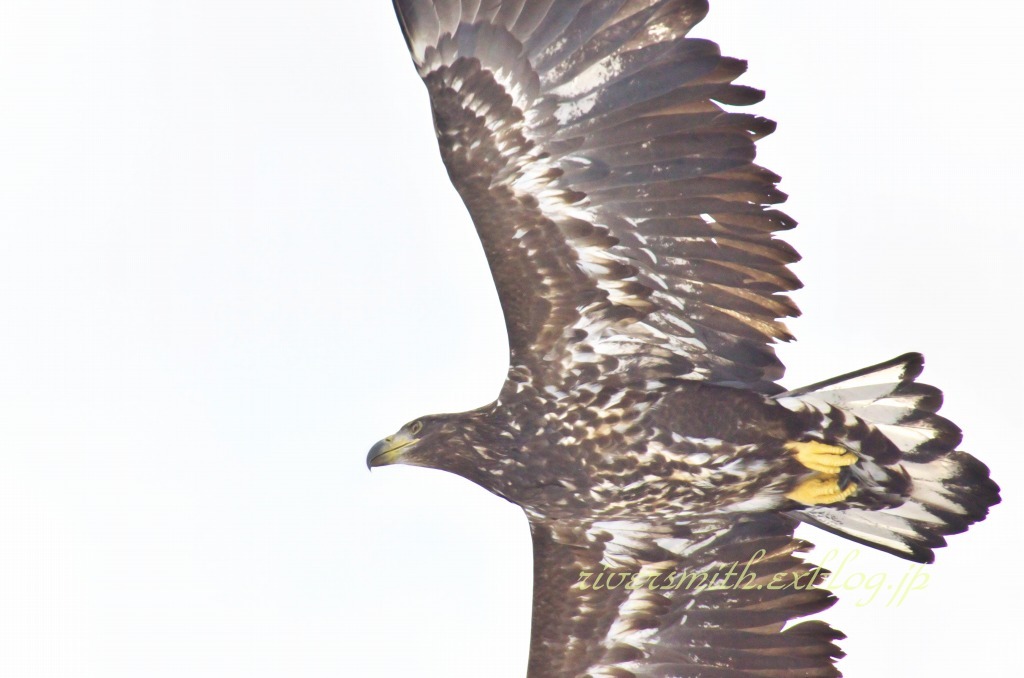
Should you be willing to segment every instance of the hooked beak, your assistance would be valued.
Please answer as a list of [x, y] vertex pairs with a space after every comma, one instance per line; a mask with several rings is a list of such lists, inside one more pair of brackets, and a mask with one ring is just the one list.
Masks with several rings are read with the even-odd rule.
[[405, 432], [400, 432], [392, 436], [387, 437], [373, 445], [367, 456], [367, 466], [369, 470], [375, 467], [389, 465], [400, 461], [401, 451], [419, 441]]

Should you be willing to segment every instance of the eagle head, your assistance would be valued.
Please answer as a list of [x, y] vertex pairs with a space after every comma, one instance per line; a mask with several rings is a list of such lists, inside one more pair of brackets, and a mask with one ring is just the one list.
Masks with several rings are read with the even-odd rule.
[[487, 417], [483, 412], [476, 411], [468, 413], [424, 416], [405, 424], [395, 433], [375, 443], [368, 453], [366, 462], [369, 468], [401, 463], [452, 472], [479, 483], [485, 480], [487, 471], [495, 462], [495, 440], [490, 438]]

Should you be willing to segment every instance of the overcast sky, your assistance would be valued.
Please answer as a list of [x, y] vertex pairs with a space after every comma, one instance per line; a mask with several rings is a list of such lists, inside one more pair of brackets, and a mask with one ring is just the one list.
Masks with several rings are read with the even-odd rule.
[[[439, 472], [399, 467], [366, 472], [364, 456], [372, 443], [419, 414], [470, 409], [493, 399], [503, 380], [507, 348], [500, 310], [476, 236], [438, 158], [426, 99], [387, 1], [0, 0], [0, 676], [33, 678], [441, 676], [513, 678], [525, 675], [529, 627], [531, 545], [522, 512], [465, 481]], [[1020, 384], [1022, 221], [1021, 33], [1024, 11], [1019, 2], [721, 0], [697, 32], [752, 63], [742, 82], [769, 90], [757, 112], [780, 121], [778, 132], [760, 144], [760, 163], [782, 175], [788, 213], [802, 224], [786, 237], [806, 258], [794, 268], [807, 286], [795, 296], [805, 315], [789, 325], [801, 341], [780, 348], [792, 388], [917, 349], [928, 357], [925, 380], [946, 390], [945, 414], [966, 429], [963, 447], [989, 463], [1007, 498], [990, 519], [940, 552], [924, 589], [887, 606], [908, 564], [803, 528], [800, 533], [851, 560], [844, 576], [885, 577], [882, 591], [849, 590], [825, 617], [848, 634], [846, 676], [1005, 675], [1019, 668], [1017, 630], [1003, 619], [1019, 611]]]

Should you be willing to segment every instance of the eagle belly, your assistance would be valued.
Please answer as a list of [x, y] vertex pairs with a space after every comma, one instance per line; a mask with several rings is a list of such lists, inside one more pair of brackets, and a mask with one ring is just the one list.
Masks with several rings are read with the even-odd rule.
[[[790, 503], [785, 496], [807, 471], [786, 447], [808, 420], [758, 393], [682, 380], [583, 391], [588, 395], [548, 399], [546, 415], [532, 425], [510, 417], [522, 443], [501, 482], [506, 486], [500, 493], [535, 514], [555, 518], [626, 519], [668, 523], [696, 516], [777, 509]], [[518, 398], [535, 404], [541, 396], [520, 393]]]

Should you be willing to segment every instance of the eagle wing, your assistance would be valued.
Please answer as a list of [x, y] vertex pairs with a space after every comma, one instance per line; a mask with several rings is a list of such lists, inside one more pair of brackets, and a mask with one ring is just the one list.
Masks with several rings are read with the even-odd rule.
[[775, 513], [659, 527], [630, 522], [584, 523], [531, 519], [535, 562], [533, 623], [528, 675], [532, 678], [559, 678], [563, 676], [613, 676], [620, 678], [699, 676], [706, 678], [737, 678], [763, 676], [822, 678], [841, 675], [833, 663], [844, 654], [833, 642], [844, 637], [822, 621], [806, 621], [784, 628], [788, 621], [827, 609], [836, 600], [827, 590], [817, 587], [829, 572], [808, 566], [797, 554], [809, 545], [793, 538], [794, 519]]
[[526, 367], [537, 384], [559, 388], [601, 379], [652, 379], [675, 376], [774, 392], [783, 368], [770, 344], [791, 337], [779, 319], [799, 313], [784, 293], [800, 286], [786, 265], [799, 259], [794, 250], [772, 234], [796, 224], [771, 206], [786, 199], [775, 185], [779, 177], [753, 164], [756, 140], [774, 130], [774, 123], [753, 115], [724, 111], [721, 104], [746, 105], [760, 101], [763, 93], [732, 82], [745, 71], [745, 62], [722, 56], [716, 43], [686, 36], [708, 11], [705, 0], [393, 0], [417, 69], [428, 87], [441, 152], [451, 178], [472, 216], [495, 279], [508, 330], [512, 365]]

